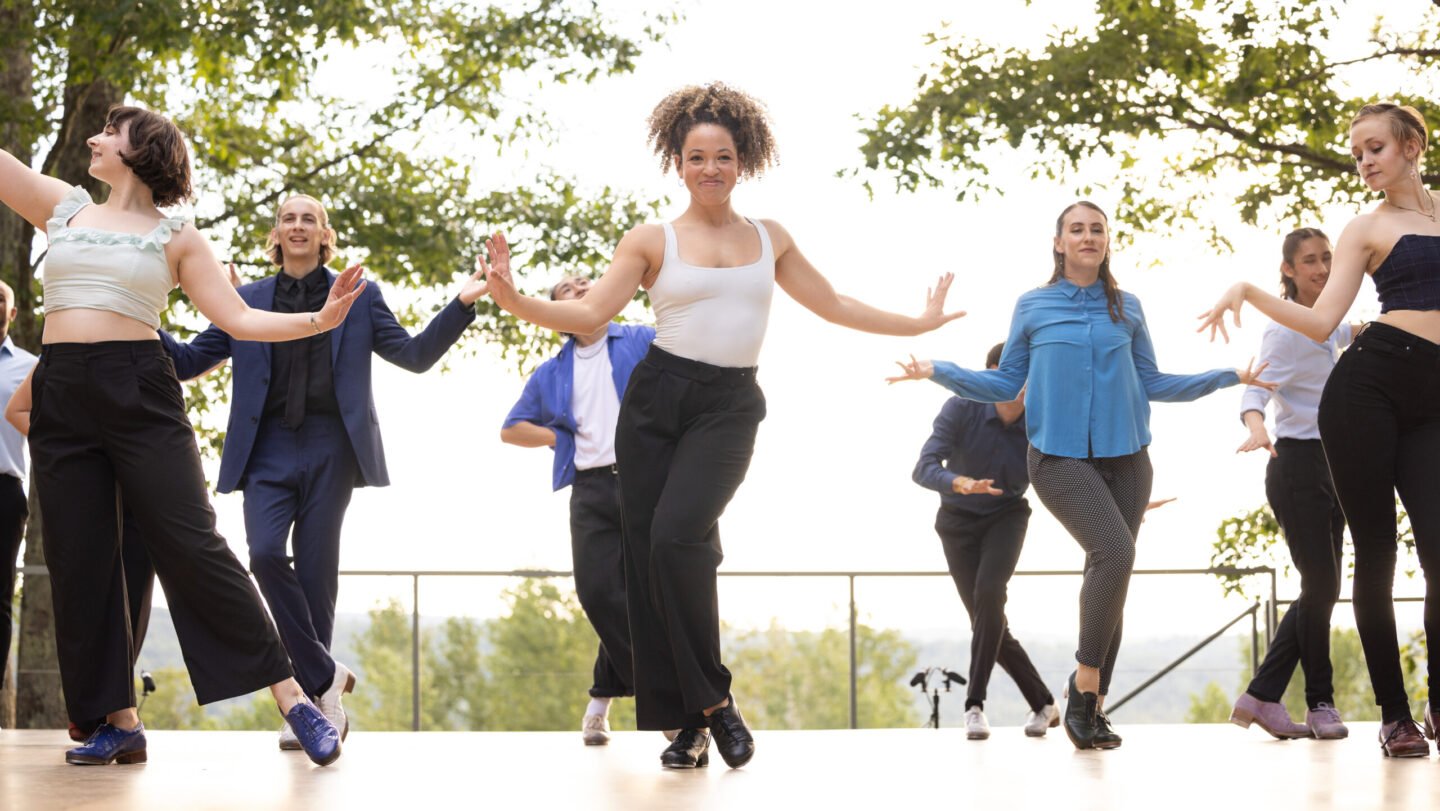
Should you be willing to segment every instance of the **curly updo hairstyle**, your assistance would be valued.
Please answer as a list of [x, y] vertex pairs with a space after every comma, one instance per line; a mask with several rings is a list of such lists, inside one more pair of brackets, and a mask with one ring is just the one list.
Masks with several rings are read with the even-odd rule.
[[687, 86], [668, 95], [654, 109], [648, 119], [649, 134], [648, 139], [654, 153], [659, 156], [662, 171], [668, 172], [674, 169], [687, 135], [698, 124], [712, 123], [724, 127], [734, 139], [739, 163], [739, 175], [746, 178], [759, 176], [768, 168], [778, 163], [778, 155], [765, 105], [750, 95], [719, 82], [699, 86]]
[[190, 199], [192, 194], [190, 161], [186, 143], [178, 127], [162, 115], [136, 107], [115, 105], [107, 113], [106, 128], [118, 130], [128, 123], [129, 152], [120, 155], [122, 161], [151, 192], [156, 206], [167, 207]]

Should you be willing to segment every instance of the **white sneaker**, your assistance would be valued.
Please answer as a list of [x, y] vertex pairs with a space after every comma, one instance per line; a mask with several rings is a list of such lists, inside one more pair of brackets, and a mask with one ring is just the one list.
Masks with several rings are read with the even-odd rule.
[[965, 725], [968, 740], [984, 740], [990, 738], [990, 728], [983, 710], [979, 707], [971, 707], [965, 711]]
[[1047, 704], [1038, 711], [1033, 711], [1028, 714], [1024, 730], [1025, 735], [1029, 737], [1044, 737], [1049, 728], [1059, 727], [1060, 721], [1060, 712], [1055, 704]]
[[588, 746], [609, 744], [610, 736], [610, 730], [607, 717], [599, 714], [585, 714], [582, 723], [582, 731], [584, 744]]
[[287, 721], [282, 724], [279, 737], [279, 749], [283, 751], [299, 751], [303, 748], [294, 732]]
[[319, 698], [317, 705], [321, 712], [339, 731], [342, 742], [348, 734], [349, 724], [347, 715], [341, 703], [343, 694], [353, 692], [356, 681], [355, 674], [337, 660], [335, 674], [330, 687]]

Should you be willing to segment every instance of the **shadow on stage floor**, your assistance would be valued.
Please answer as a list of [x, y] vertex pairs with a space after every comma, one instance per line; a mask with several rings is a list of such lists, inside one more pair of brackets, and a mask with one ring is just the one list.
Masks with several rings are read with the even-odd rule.
[[1121, 725], [1125, 746], [1112, 752], [1076, 752], [1058, 729], [1046, 739], [1026, 739], [1019, 728], [996, 728], [988, 742], [967, 742], [962, 730], [759, 731], [755, 759], [743, 770], [729, 771], [716, 756], [708, 768], [684, 772], [661, 770], [657, 756], [666, 743], [659, 733], [618, 732], [608, 747], [583, 747], [579, 733], [354, 733], [336, 765], [315, 769], [302, 754], [277, 751], [275, 732], [150, 732], [147, 765], [76, 768], [62, 763], [67, 740], [60, 731], [0, 731], [0, 809], [96, 808], [111, 811], [219, 808], [423, 809], [438, 808], [567, 809], [886, 809], [892, 811], [919, 807], [1073, 809], [1303, 809], [1430, 808], [1440, 802], [1440, 762], [1435, 758], [1395, 761], [1383, 759], [1375, 741], [1376, 724], [1353, 724], [1349, 741], [1281, 741], [1228, 725]]

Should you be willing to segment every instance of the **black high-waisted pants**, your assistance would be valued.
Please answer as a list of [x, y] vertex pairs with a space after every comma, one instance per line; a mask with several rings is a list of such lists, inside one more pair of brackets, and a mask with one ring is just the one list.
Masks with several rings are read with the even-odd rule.
[[622, 403], [616, 437], [616, 453], [620, 479], [629, 619], [633, 651], [637, 722], [640, 729], [703, 728], [706, 724], [703, 709], [722, 703], [730, 692], [731, 674], [721, 661], [716, 571], [723, 557], [717, 521], [747, 473], [759, 424], [767, 410], [753, 368], [725, 368], [681, 358], [653, 346], [631, 376]]
[[132, 637], [123, 565], [119, 565], [121, 529], [117, 494], [134, 517], [165, 594], [198, 701], [202, 704], [255, 691], [291, 676], [288, 660], [253, 583], [217, 531], [195, 440], [172, 364], [157, 340], [45, 345], [34, 375], [30, 445], [44, 527], [45, 555], [52, 581], [58, 655], [68, 714], [73, 719], [98, 718], [136, 704], [131, 668]]
[[1430, 695], [1440, 695], [1440, 577], [1440, 346], [1378, 321], [1367, 325], [1340, 359], [1326, 384], [1320, 403], [1318, 422], [1336, 492], [1350, 528], [1355, 550], [1353, 597], [1356, 622], [1376, 699], [1386, 723], [1411, 717], [1401, 669], [1393, 602], [1393, 583], [1397, 557], [1397, 520], [1394, 497], [1397, 491], [1408, 515], [1419, 560], [1426, 576], [1424, 627], [1428, 644], [1428, 672]]
[[1282, 618], [1264, 659], [1246, 691], [1263, 701], [1280, 701], [1298, 663], [1303, 668], [1307, 706], [1312, 710], [1321, 703], [1334, 704], [1333, 670], [1330, 658], [1331, 616], [1340, 591], [1344, 520], [1319, 439], [1280, 438], [1274, 443], [1277, 455], [1269, 460], [1265, 479], [1267, 499], [1283, 533], [1293, 563], [1301, 578], [1300, 594]]

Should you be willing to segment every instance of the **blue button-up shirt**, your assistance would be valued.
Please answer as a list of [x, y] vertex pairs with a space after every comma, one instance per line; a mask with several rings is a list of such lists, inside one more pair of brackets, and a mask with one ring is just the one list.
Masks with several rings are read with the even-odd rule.
[[934, 381], [965, 398], [990, 402], [1012, 401], [1027, 381], [1027, 423], [1030, 443], [1045, 454], [1077, 458], [1127, 456], [1151, 443], [1149, 401], [1190, 401], [1240, 381], [1232, 368], [1191, 375], [1164, 374], [1157, 369], [1153, 346], [1138, 297], [1123, 291], [1123, 316], [1118, 323], [1111, 320], [1101, 282], [1083, 288], [1064, 280], [1025, 293], [1019, 298], [998, 370], [970, 371], [940, 360], [934, 363]]
[[[1025, 414], [1006, 426], [994, 405], [953, 397], [947, 401], [934, 422], [932, 434], [923, 447], [911, 478], [918, 484], [941, 493], [942, 504], [947, 511], [968, 513], [979, 516], [994, 513], [1023, 499], [1029, 484], [1026, 456], [1028, 447]], [[1002, 495], [962, 494], [953, 492], [953, 481], [961, 475], [977, 479], [994, 479], [993, 486], [1002, 491]]]
[[[574, 464], [576, 421], [571, 409], [574, 374], [574, 359], [575, 339], [567, 340], [557, 355], [543, 363], [530, 377], [521, 396], [508, 415], [503, 426], [507, 428], [523, 421], [549, 428], [556, 434], [552, 487], [559, 490], [573, 483], [575, 472]], [[607, 332], [608, 352], [617, 394], [623, 401], [624, 391], [634, 367], [642, 360], [655, 336], [654, 327], [611, 323]]]
[[[5, 407], [37, 362], [36, 356], [16, 346], [8, 334], [0, 345], [0, 411]], [[6, 421], [0, 419], [0, 475], [11, 475], [24, 481], [27, 476], [27, 466], [25, 454], [25, 438]]]

